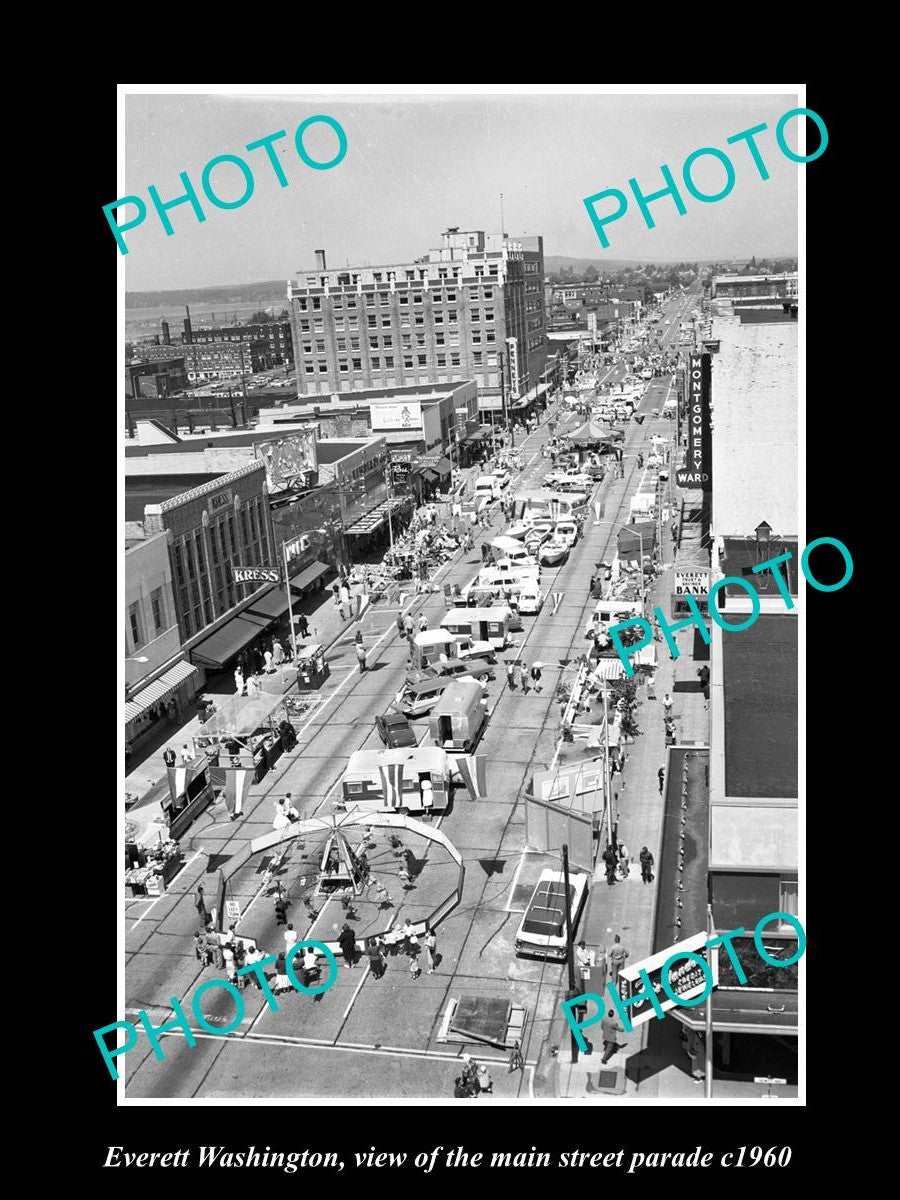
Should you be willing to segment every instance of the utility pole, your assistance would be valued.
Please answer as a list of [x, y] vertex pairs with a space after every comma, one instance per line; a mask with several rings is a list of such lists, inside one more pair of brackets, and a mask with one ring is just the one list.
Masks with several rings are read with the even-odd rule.
[[[562, 847], [562, 852], [566, 930], [566, 955], [568, 974], [569, 999], [574, 998], [578, 993], [575, 982], [573, 935], [571, 923], [571, 912], [568, 851], [568, 847], [566, 843]], [[577, 1064], [579, 1049], [574, 1028], [571, 1028], [571, 1044], [572, 1062]]]
[[504, 419], [504, 423], [510, 434], [510, 448], [514, 450], [515, 442], [515, 437], [514, 430], [509, 420], [507, 401], [506, 376], [506, 370], [508, 359], [508, 346], [504, 344], [500, 352], [500, 373], [501, 393]]
[[612, 837], [612, 811], [611, 788], [609, 731], [608, 704], [608, 681], [604, 679], [603, 684], [603, 701], [605, 746], [604, 763], [604, 784], [607, 825], [607, 848], [611, 845]]

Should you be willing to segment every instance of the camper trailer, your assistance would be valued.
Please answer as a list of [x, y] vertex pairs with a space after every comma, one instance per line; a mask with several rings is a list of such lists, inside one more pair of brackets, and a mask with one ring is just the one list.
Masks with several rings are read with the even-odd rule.
[[347, 809], [356, 808], [374, 812], [396, 811], [402, 814], [432, 810], [441, 811], [447, 808], [452, 794], [453, 771], [452, 761], [444, 750], [436, 747], [422, 747], [387, 750], [361, 750], [350, 755], [342, 783], [343, 803]]
[[410, 660], [413, 667], [419, 669], [440, 662], [442, 654], [446, 659], [474, 657], [494, 658], [494, 643], [485, 639], [477, 641], [463, 633], [455, 634], [445, 626], [437, 630], [427, 630], [415, 636], [412, 643]]
[[488, 642], [492, 651], [504, 649], [508, 643], [509, 633], [510, 609], [505, 605], [487, 607], [458, 608], [450, 610], [441, 621], [441, 629], [448, 632], [454, 637], [478, 645]]
[[444, 691], [429, 717], [429, 736], [435, 745], [445, 751], [460, 751], [466, 753], [472, 750], [480, 737], [487, 719], [487, 702], [482, 687], [477, 681], [461, 679], [453, 683]]

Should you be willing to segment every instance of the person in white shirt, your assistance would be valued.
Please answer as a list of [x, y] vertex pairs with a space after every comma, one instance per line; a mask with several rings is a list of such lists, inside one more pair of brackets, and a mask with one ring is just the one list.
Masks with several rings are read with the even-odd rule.
[[294, 929], [293, 924], [288, 924], [283, 936], [285, 944], [285, 953], [289, 952], [294, 945], [300, 940], [299, 935]]

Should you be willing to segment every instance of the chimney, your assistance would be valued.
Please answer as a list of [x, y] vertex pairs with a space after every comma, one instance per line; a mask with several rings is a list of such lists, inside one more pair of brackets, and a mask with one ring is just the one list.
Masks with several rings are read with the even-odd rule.
[[167, 321], [163, 320], [161, 324], [163, 345], [171, 345], [170, 330], [169, 325]]
[[324, 248], [315, 250], [316, 268], [319, 271], [324, 271], [327, 269], [326, 264], [326, 257]]
[[192, 344], [192, 330], [189, 307], [186, 305], [186, 317], [183, 323], [183, 340], [185, 344]]

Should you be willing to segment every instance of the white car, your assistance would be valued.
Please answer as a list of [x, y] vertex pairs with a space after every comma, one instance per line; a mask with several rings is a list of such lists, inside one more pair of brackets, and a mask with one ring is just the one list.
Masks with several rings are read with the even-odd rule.
[[497, 480], [501, 488], [505, 488], [508, 487], [511, 481], [511, 476], [509, 471], [505, 468], [500, 468], [492, 472], [493, 478]]
[[564, 878], [562, 872], [549, 869], [542, 871], [516, 935], [515, 949], [517, 955], [565, 961], [567, 950], [566, 906], [567, 898], [573, 935], [587, 897], [589, 876], [584, 872], [569, 872], [569, 895], [566, 899]]

